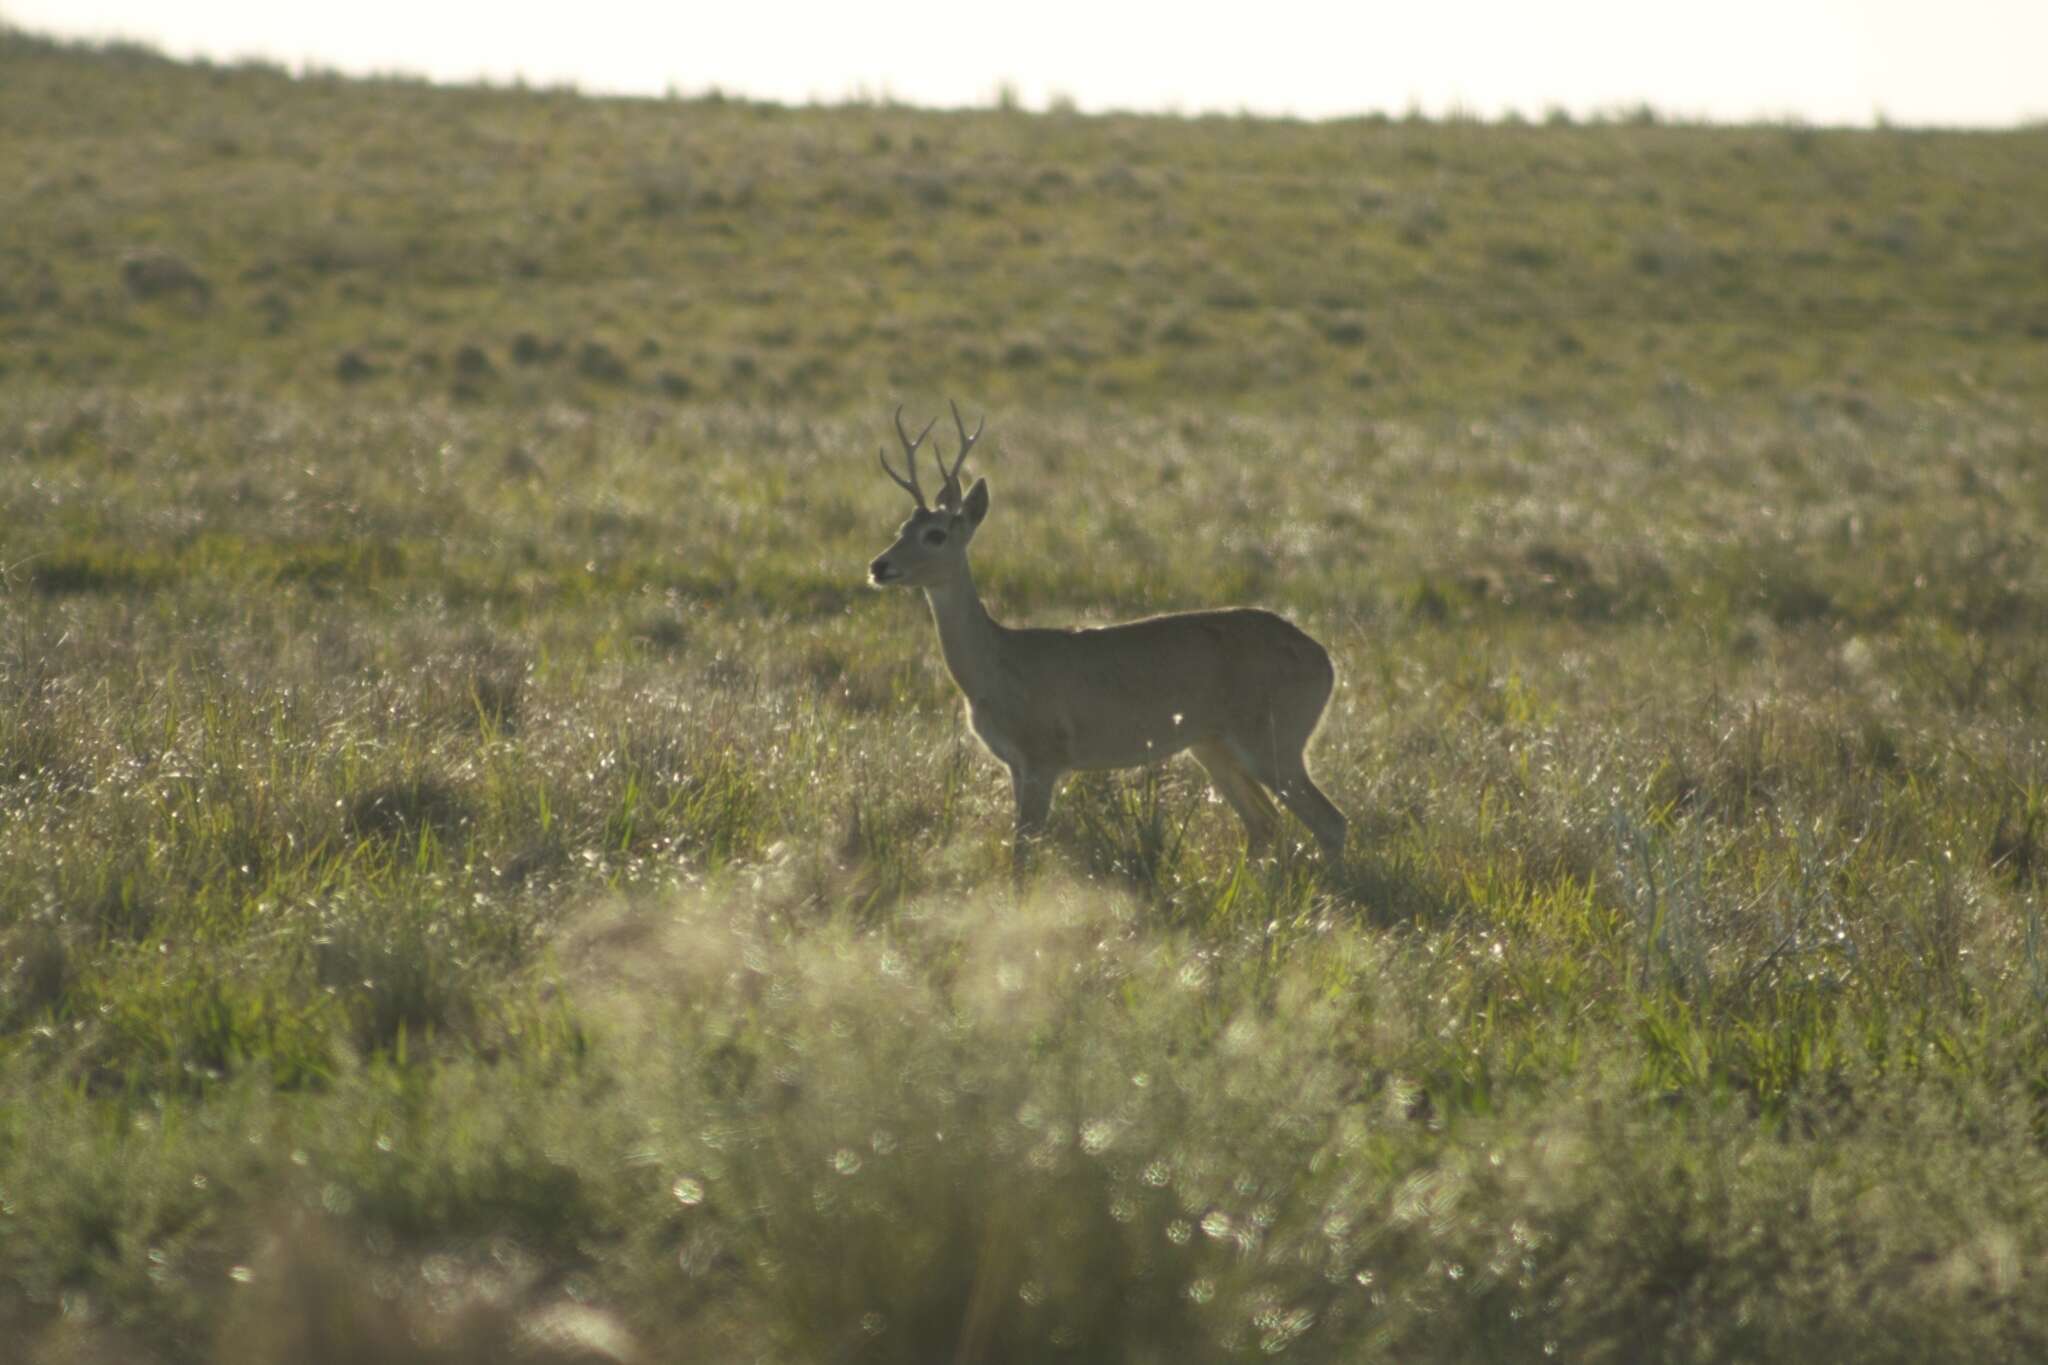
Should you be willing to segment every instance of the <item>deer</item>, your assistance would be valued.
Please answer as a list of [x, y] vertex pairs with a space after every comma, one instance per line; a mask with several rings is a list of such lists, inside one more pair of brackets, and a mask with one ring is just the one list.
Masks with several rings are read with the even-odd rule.
[[869, 586], [921, 588], [932, 615], [945, 665], [964, 698], [969, 728], [1011, 775], [1016, 817], [1013, 869], [1021, 877], [1045, 831], [1055, 793], [1069, 772], [1144, 767], [1189, 751], [1243, 824], [1248, 855], [1264, 857], [1281, 823], [1269, 791], [1308, 828], [1331, 866], [1341, 860], [1348, 828], [1346, 817], [1309, 776], [1305, 753], [1334, 689], [1336, 674], [1329, 652], [1307, 633], [1272, 611], [1246, 607], [1175, 612], [1094, 628], [1015, 628], [996, 621], [979, 598], [967, 550], [990, 511], [991, 495], [984, 477], [962, 493], [962, 468], [986, 426], [985, 413], [970, 435], [956, 403], [949, 403], [960, 440], [951, 468], [936, 445], [930, 454], [941, 482], [935, 505], [928, 504], [918, 475], [917, 456], [937, 417], [912, 439], [897, 407], [894, 422], [908, 477], [894, 471], [885, 448], [877, 453], [884, 472], [916, 503], [893, 544], [869, 565]]

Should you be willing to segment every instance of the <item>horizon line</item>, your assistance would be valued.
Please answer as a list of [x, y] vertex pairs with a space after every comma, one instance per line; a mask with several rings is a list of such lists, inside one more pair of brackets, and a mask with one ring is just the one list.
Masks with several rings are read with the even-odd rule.
[[361, 66], [309, 57], [291, 59], [258, 50], [229, 56], [198, 48], [178, 51], [159, 41], [119, 32], [68, 34], [40, 31], [15, 23], [0, 12], [0, 36], [89, 54], [138, 56], [176, 66], [272, 73], [294, 81], [346, 81], [432, 87], [452, 91], [565, 94], [582, 99], [690, 103], [732, 103], [797, 111], [867, 109], [946, 114], [1008, 113], [1035, 117], [1136, 118], [1187, 121], [1215, 119], [1299, 124], [1392, 123], [1480, 126], [1493, 128], [1646, 127], [1924, 133], [2028, 133], [2048, 129], [2048, 109], [2016, 115], [2009, 121], [1910, 121], [1875, 107], [1865, 120], [1822, 120], [1796, 110], [1758, 111], [1735, 118], [1659, 105], [1649, 97], [1578, 105], [1559, 99], [1531, 112], [1506, 101], [1491, 112], [1457, 99], [1433, 105], [1415, 96], [1399, 109], [1382, 106], [1310, 113], [1248, 104], [1185, 106], [1174, 100], [1155, 105], [1082, 104], [1075, 96], [1051, 89], [1036, 101], [1026, 100], [1016, 78], [999, 78], [982, 103], [925, 102], [857, 81], [839, 93], [812, 92], [801, 99], [752, 93], [714, 81], [693, 90], [673, 81], [658, 90], [638, 85], [606, 86], [575, 78], [532, 77], [522, 71], [450, 75], [403, 67]]

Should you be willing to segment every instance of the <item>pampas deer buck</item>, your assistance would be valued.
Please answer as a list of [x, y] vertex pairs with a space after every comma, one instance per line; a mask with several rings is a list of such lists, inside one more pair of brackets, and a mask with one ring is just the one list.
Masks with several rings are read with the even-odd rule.
[[1342, 856], [1348, 822], [1307, 773], [1304, 751], [1332, 693], [1335, 672], [1326, 649], [1276, 613], [1250, 608], [1188, 611], [1094, 629], [1010, 628], [994, 620], [981, 603], [966, 551], [991, 507], [988, 481], [978, 478], [963, 496], [959, 475], [986, 419], [970, 435], [955, 405], [951, 408], [961, 443], [950, 470], [941, 452], [931, 455], [942, 481], [935, 507], [927, 504], [917, 473], [917, 453], [937, 418], [913, 440], [894, 414], [909, 477], [899, 476], [881, 452], [882, 469], [917, 503], [892, 546], [870, 564], [871, 585], [923, 588], [934, 619], [945, 663], [966, 700], [970, 726], [986, 747], [1011, 770], [1016, 806], [1015, 865], [1024, 869], [1062, 778], [1071, 771], [1141, 767], [1190, 750], [1245, 825], [1249, 849], [1256, 855], [1269, 845], [1280, 821], [1269, 790], [1308, 827], [1331, 862]]

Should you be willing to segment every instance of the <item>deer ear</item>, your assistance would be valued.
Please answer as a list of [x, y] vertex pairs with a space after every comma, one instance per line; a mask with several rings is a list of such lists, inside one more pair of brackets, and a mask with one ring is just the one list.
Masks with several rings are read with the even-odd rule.
[[978, 478], [962, 503], [962, 510], [970, 525], [978, 527], [988, 512], [990, 500], [989, 490], [985, 478]]

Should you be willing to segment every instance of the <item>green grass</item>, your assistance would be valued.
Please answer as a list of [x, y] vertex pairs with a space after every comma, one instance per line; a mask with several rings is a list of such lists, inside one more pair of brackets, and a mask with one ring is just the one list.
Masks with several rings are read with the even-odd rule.
[[[1615, 124], [1293, 123], [615, 101], [199, 67], [0, 37], [0, 1337], [36, 1361], [751, 1359], [2026, 1359], [2048, 1352], [2048, 572], [2045, 136]], [[1240, 601], [1281, 609], [1331, 647], [1341, 682], [1311, 759], [1355, 831], [1344, 863], [1243, 861], [1237, 824], [1185, 764], [1070, 783], [1036, 881], [1010, 887], [1008, 783], [967, 733], [920, 603], [861, 586], [902, 511], [872, 460], [895, 402], [935, 410], [989, 411], [978, 578], [1005, 620], [1065, 623]]]

